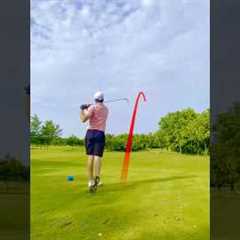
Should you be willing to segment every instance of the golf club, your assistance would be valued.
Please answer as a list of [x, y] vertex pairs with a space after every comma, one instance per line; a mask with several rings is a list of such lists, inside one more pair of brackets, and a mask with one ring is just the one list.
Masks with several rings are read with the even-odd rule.
[[105, 103], [109, 103], [121, 101], [127, 101], [125, 102], [129, 103], [129, 99], [127, 98], [120, 98], [116, 99], [113, 99], [105, 101], [103, 102]]
[[[105, 104], [106, 102], [106, 104], [115, 102], [124, 101], [128, 103], [129, 103], [129, 99], [127, 98], [119, 98], [115, 99], [112, 99], [104, 101]], [[86, 109], [91, 105], [93, 104], [84, 104], [79, 107], [83, 110], [84, 109]]]

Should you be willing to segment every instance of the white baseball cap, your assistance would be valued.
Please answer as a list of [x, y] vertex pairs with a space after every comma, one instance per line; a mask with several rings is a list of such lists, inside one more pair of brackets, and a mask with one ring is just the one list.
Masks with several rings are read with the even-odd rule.
[[94, 96], [94, 100], [101, 101], [105, 100], [104, 99], [104, 94], [100, 91], [99, 91], [95, 93]]

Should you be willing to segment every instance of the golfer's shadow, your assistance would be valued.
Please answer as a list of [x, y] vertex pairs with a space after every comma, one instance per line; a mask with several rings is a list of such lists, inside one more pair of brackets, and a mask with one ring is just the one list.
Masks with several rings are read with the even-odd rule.
[[176, 176], [164, 178], [156, 178], [143, 180], [135, 181], [129, 181], [125, 183], [123, 182], [108, 184], [104, 186], [104, 191], [111, 192], [116, 192], [124, 190], [124, 191], [128, 190], [132, 190], [141, 186], [146, 185], [154, 183], [159, 183], [171, 181], [186, 179], [192, 178], [196, 178], [198, 176], [194, 175], [189, 175], [185, 176]]

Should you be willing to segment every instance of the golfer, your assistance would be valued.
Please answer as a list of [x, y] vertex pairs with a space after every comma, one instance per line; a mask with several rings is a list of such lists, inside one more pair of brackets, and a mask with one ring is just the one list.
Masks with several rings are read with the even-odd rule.
[[88, 177], [89, 181], [88, 183], [88, 187], [90, 191], [94, 191], [100, 183], [101, 163], [104, 151], [105, 143], [105, 133], [106, 123], [108, 115], [108, 108], [104, 104], [104, 94], [101, 92], [95, 92], [94, 98], [95, 104], [91, 105], [81, 105], [80, 119], [84, 123], [88, 121], [88, 125], [87, 132], [85, 138], [85, 142], [86, 152], [88, 156], [88, 167], [87, 165], [88, 173]]

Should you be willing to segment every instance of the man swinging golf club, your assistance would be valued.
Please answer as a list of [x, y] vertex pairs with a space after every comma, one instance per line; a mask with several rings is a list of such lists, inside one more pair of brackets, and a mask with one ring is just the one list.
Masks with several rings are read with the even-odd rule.
[[95, 104], [89, 105], [86, 104], [81, 106], [80, 118], [83, 123], [88, 121], [88, 125], [87, 132], [85, 138], [85, 142], [86, 152], [88, 156], [88, 177], [89, 181], [88, 183], [88, 187], [91, 192], [95, 191], [100, 183], [101, 162], [104, 151], [105, 143], [105, 133], [106, 123], [108, 115], [108, 108], [104, 104], [104, 94], [100, 91], [95, 93], [94, 98]]

